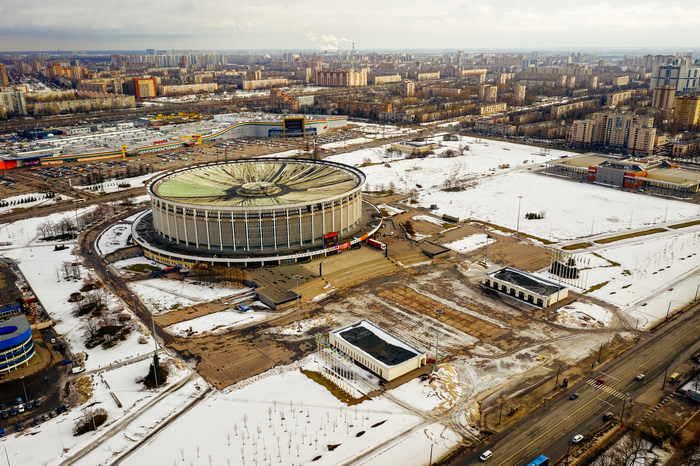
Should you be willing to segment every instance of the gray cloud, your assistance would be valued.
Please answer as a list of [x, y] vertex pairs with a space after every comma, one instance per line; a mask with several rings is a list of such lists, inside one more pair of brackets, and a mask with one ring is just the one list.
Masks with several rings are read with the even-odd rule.
[[0, 47], [4, 50], [34, 50], [182, 48], [211, 50], [279, 48], [292, 49], [325, 49], [350, 48], [353, 40], [357, 49], [399, 48], [424, 49], [452, 48], [643, 47], [672, 47], [689, 48], [698, 45], [698, 25], [686, 19], [700, 16], [700, 3], [688, 0], [678, 0], [672, 4], [646, 0], [620, 0], [589, 3], [554, 0], [493, 0], [487, 3], [468, 0], [407, 1], [387, 0], [381, 2], [362, 0], [337, 5], [326, 0], [243, 2], [224, 0], [103, 0], [95, 2], [80, 0], [63, 0], [56, 2], [41, 0], [3, 0], [0, 4]]

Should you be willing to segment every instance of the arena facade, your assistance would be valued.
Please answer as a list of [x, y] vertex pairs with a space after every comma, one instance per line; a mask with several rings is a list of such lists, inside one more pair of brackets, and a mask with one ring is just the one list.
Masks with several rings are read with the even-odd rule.
[[154, 178], [146, 188], [151, 200], [151, 211], [138, 218], [132, 229], [134, 241], [142, 247], [146, 256], [163, 263], [184, 267], [195, 262], [229, 263], [284, 262], [342, 251], [367, 238], [379, 228], [381, 221], [376, 219], [378, 211], [373, 205], [363, 202], [362, 191], [366, 179], [364, 173], [356, 168], [333, 162], [302, 159], [274, 158], [259, 158], [204, 164], [172, 171]]

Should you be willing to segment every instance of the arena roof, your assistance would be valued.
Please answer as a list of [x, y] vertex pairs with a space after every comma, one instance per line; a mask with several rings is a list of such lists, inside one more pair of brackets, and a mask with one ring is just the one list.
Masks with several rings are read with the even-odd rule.
[[154, 180], [151, 186], [152, 192], [161, 198], [179, 203], [225, 207], [250, 207], [300, 204], [317, 201], [338, 196], [364, 183], [365, 178], [362, 172], [351, 167], [327, 162], [265, 158], [267, 159], [240, 160], [232, 162], [209, 164], [178, 170]]

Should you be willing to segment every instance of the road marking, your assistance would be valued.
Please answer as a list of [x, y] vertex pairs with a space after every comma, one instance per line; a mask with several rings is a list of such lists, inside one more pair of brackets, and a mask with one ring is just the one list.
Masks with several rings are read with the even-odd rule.
[[612, 407], [614, 407], [614, 405], [598, 397], [596, 398], [598, 399], [602, 402], [607, 404]]
[[590, 379], [585, 383], [597, 389], [616, 397], [620, 399], [626, 399], [627, 397], [626, 395], [610, 387], [603, 384], [597, 384], [595, 380]]
[[[518, 450], [512, 455], [497, 465], [504, 465], [516, 455], [520, 453], [564, 422], [565, 422], [566, 418], [551, 427], [550, 429], [546, 431]], [[685, 333], [676, 338], [675, 340], [679, 341], [685, 338], [689, 335], [694, 334], [696, 339], [698, 338], [696, 333], [700, 327], [700, 325], [697, 325], [690, 329]], [[671, 350], [671, 346], [666, 346], [664, 349], [656, 353], [656, 356], [651, 359], [655, 359], [659, 357], [664, 353]], [[577, 410], [572, 413], [569, 417], [576, 414], [595, 400], [591, 400], [591, 401], [583, 405]], [[522, 438], [528, 437], [526, 436]]]
[[620, 379], [613, 376], [609, 374], [602, 372], [600, 373], [608, 377], [616, 380], [619, 381]]

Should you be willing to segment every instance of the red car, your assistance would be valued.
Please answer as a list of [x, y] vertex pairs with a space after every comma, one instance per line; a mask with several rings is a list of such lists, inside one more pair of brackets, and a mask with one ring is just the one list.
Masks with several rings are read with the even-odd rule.
[[604, 384], [604, 379], [600, 378], [596, 381], [596, 385], [599, 385]]

